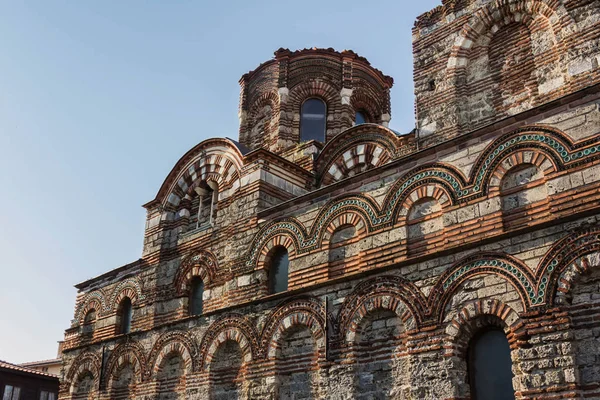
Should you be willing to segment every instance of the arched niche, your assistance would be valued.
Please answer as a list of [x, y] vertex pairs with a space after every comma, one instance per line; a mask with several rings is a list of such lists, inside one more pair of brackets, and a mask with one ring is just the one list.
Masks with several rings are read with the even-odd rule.
[[441, 202], [434, 197], [425, 196], [418, 199], [411, 205], [406, 216], [406, 224], [408, 248], [408, 255], [418, 254], [434, 246], [442, 245], [445, 239], [443, 213], [443, 208]]
[[318, 391], [318, 349], [317, 342], [308, 326], [301, 324], [294, 324], [284, 331], [279, 339], [279, 346], [276, 351], [275, 358], [275, 365], [277, 381], [276, 390], [276, 398], [283, 399], [293, 398], [304, 399], [316, 399]]
[[164, 356], [156, 375], [157, 400], [181, 400], [185, 399], [186, 381], [186, 364], [181, 354], [176, 351], [172, 351]]
[[512, 229], [527, 222], [531, 217], [535, 215], [537, 219], [544, 218], [549, 218], [548, 191], [543, 171], [538, 165], [532, 164], [519, 164], [508, 170], [504, 175], [500, 183], [500, 191], [503, 222], [505, 229]]
[[402, 343], [405, 327], [400, 317], [392, 310], [388, 308], [377, 308], [369, 311], [357, 325], [352, 348], [352, 353], [355, 360], [354, 369], [354, 398], [361, 400], [374, 399], [393, 399], [399, 397], [406, 377], [405, 358], [398, 357], [405, 350]]
[[242, 392], [243, 376], [242, 365], [244, 361], [244, 357], [242, 349], [237, 341], [230, 339], [219, 344], [215, 352], [212, 356], [209, 366], [210, 400], [236, 400], [241, 399]]

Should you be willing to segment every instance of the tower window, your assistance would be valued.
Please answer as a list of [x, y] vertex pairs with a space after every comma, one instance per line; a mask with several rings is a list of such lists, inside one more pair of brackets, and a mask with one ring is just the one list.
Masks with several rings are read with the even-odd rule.
[[321, 142], [325, 142], [326, 122], [326, 105], [321, 99], [312, 98], [305, 101], [302, 105], [300, 127], [300, 141], [308, 141], [313, 140]]
[[485, 331], [472, 340], [469, 347], [469, 373], [471, 392], [471, 398], [475, 400], [491, 399], [506, 400], [515, 400], [514, 390], [512, 384], [512, 363], [510, 353], [510, 349], [507, 338], [501, 329], [493, 329]]
[[190, 314], [194, 316], [201, 315], [203, 311], [203, 305], [204, 283], [200, 277], [194, 277], [191, 282], [190, 301]]
[[129, 333], [131, 329], [132, 313], [132, 306], [131, 299], [125, 297], [121, 302], [119, 306], [119, 310], [118, 314], [119, 318], [119, 333], [124, 334]]
[[197, 196], [192, 200], [192, 207], [190, 225], [191, 225], [189, 229], [194, 229], [206, 227], [213, 224], [216, 212], [216, 205], [218, 197], [218, 185], [214, 182], [207, 182], [203, 181], [195, 190]]
[[288, 288], [289, 259], [287, 249], [280, 246], [275, 249], [270, 259], [269, 266], [269, 293], [272, 294], [283, 292], [287, 290]]
[[355, 118], [355, 125], [357, 125], [367, 123], [367, 120], [366, 115], [363, 111], [359, 110], [360, 111], [356, 111]]

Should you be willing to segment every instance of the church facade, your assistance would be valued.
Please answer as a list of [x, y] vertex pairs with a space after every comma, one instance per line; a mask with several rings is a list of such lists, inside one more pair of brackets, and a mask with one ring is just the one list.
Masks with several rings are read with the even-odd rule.
[[533, 399], [600, 398], [600, 2], [593, 0], [442, 0], [442, 5], [418, 18], [413, 31], [416, 130], [403, 134], [390, 130], [392, 80], [355, 52], [329, 49], [277, 50], [273, 58], [241, 77], [239, 140], [220, 138], [206, 140], [183, 155], [166, 178], [155, 198], [144, 206], [147, 212], [142, 258], [78, 285], [73, 323], [65, 332], [60, 399], [487, 399], [492, 391], [500, 398]]

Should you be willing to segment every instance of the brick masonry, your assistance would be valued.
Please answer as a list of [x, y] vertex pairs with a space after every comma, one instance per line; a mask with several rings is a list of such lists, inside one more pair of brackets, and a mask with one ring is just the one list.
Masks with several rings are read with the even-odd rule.
[[[179, 160], [147, 208], [143, 255], [141, 259], [80, 284], [72, 324], [65, 334], [60, 399], [470, 399], [467, 356], [470, 340], [486, 327], [502, 328], [510, 344], [515, 398], [522, 399], [600, 398], [600, 69], [598, 65], [600, 6], [597, 1], [573, 0], [443, 1], [441, 6], [418, 18], [413, 32], [418, 130], [402, 136], [389, 129], [389, 90], [393, 81], [353, 52], [328, 49], [278, 50], [272, 59], [240, 79], [240, 143], [227, 139], [210, 139], [194, 147]], [[299, 143], [300, 104], [315, 95], [327, 103], [327, 141]], [[273, 254], [281, 245], [287, 249], [290, 261], [288, 291], [269, 295], [268, 278]], [[192, 220], [202, 206], [197, 196], [205, 187], [217, 188], [211, 207], [212, 223], [199, 226]], [[204, 282], [203, 315], [189, 316], [190, 283], [197, 276]], [[133, 303], [132, 332], [121, 334], [121, 301], [127, 297]], [[354, 125], [355, 111], [364, 111], [371, 123]]]

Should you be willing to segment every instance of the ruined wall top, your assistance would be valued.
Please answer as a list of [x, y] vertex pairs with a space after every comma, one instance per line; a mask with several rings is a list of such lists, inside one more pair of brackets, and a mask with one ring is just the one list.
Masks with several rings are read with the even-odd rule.
[[417, 18], [413, 31], [414, 72], [417, 126], [422, 144], [427, 145], [438, 143], [452, 137], [463, 134], [546, 103], [594, 84], [600, 82], [600, 3], [594, 0], [443, 0], [441, 5]]

